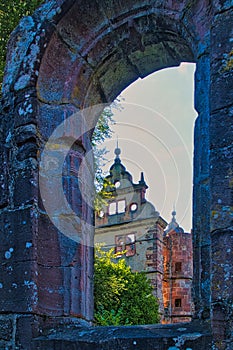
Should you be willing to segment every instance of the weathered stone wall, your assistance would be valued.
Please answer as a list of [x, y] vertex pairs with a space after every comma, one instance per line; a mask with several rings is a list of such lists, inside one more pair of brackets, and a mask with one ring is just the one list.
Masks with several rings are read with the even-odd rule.
[[[33, 16], [25, 18], [13, 34], [9, 46], [3, 91], [1, 127], [1, 205], [0, 209], [1, 229], [1, 247], [0, 298], [2, 317], [6, 314], [6, 327], [9, 320], [16, 320], [16, 315], [26, 313], [32, 318], [53, 316], [53, 324], [56, 325], [56, 317], [80, 316], [88, 320], [92, 317], [93, 302], [92, 297], [92, 232], [87, 224], [92, 222], [92, 210], [85, 200], [77, 195], [79, 203], [77, 214], [82, 223], [78, 230], [85, 239], [77, 242], [59, 232], [49, 220], [40, 199], [38, 183], [38, 163], [43, 145], [55, 127], [75, 111], [97, 103], [110, 102], [128, 85], [139, 77], [143, 77], [159, 69], [177, 65], [182, 61], [196, 62], [197, 66], [195, 81], [195, 104], [198, 114], [195, 130], [194, 181], [194, 297], [197, 317], [207, 320], [211, 317], [216, 349], [230, 349], [232, 345], [232, 295], [228, 284], [232, 279], [232, 114], [232, 88], [233, 84], [232, 63], [232, 2], [228, 0], [203, 1], [117, 0], [52, 0], [46, 2]], [[75, 191], [81, 180], [85, 194], [91, 193], [91, 171], [86, 171], [77, 182], [75, 176], [71, 183], [70, 192]], [[89, 133], [85, 133], [80, 139], [74, 155], [78, 158], [90, 150]], [[23, 347], [25, 336], [23, 331], [17, 341], [18, 346], [29, 349], [29, 345]], [[5, 327], [1, 328], [2, 340], [8, 342]], [[92, 129], [95, 119], [86, 117]], [[30, 329], [26, 320], [23, 327], [18, 329]], [[198, 348], [207, 349], [206, 345], [198, 343]], [[75, 206], [76, 200], [74, 196], [70, 203]], [[31, 332], [28, 339], [36, 334]], [[82, 130], [82, 121], [78, 126]], [[226, 248], [223, 242], [229, 243]]]
[[210, 207], [210, 220], [211, 242], [211, 270], [212, 286], [211, 290], [212, 304], [212, 319], [214, 336], [218, 349], [223, 349], [227, 347], [230, 349], [233, 345], [232, 319], [233, 309], [232, 279], [233, 275], [233, 261], [232, 257], [233, 241], [233, 174], [232, 170], [233, 160], [233, 125], [232, 121], [233, 111], [233, 101], [232, 97], [233, 79], [232, 39], [233, 35], [233, 7], [229, 11], [230, 3], [223, 2], [220, 10], [213, 19], [213, 27], [211, 31], [210, 60], [211, 70], [210, 79], [211, 83], [210, 94]]

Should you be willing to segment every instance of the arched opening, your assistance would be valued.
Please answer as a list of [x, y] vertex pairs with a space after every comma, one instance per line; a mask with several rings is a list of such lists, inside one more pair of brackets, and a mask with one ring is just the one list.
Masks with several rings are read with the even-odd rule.
[[[111, 182], [115, 189], [110, 187], [105, 190], [113, 195], [106, 199], [101, 211], [96, 210], [95, 231], [95, 242], [103, 245], [103, 251], [113, 249], [117, 253], [126, 250], [125, 254], [121, 255], [134, 272], [145, 272], [153, 287], [153, 294], [159, 301], [160, 323], [174, 323], [191, 321], [193, 311], [192, 292], [193, 263], [192, 230], [192, 207], [191, 203], [192, 193], [193, 132], [196, 115], [193, 103], [193, 91], [195, 65], [185, 63], [177, 68], [168, 69], [157, 72], [142, 80], [138, 80], [121, 93], [118, 109], [113, 107], [113, 118], [115, 122], [111, 127], [114, 133], [111, 138], [106, 140], [101, 147], [107, 147], [108, 152], [105, 156], [105, 164], [104, 168], [106, 180]], [[143, 199], [138, 194], [142, 183], [141, 172], [145, 183]], [[96, 311], [102, 304], [99, 313], [103, 312], [102, 299], [97, 297]], [[118, 207], [123, 202], [124, 212], [119, 212]], [[127, 239], [132, 236], [132, 247], [127, 243]], [[176, 214], [171, 220], [171, 214], [176, 206]], [[97, 294], [100, 287], [98, 281], [95, 290]], [[117, 168], [119, 162], [122, 167], [120, 174]], [[116, 206], [114, 212], [110, 211], [112, 205]], [[128, 310], [127, 323], [131, 314]], [[128, 172], [132, 178], [127, 179]], [[156, 212], [151, 211], [154, 205]], [[152, 204], [150, 209], [145, 206]], [[180, 306], [176, 306], [177, 299]], [[110, 324], [115, 321], [109, 319]]]
[[[37, 167], [42, 146], [56, 127], [74, 113], [97, 104], [110, 103], [127, 86], [141, 76], [145, 76], [160, 69], [179, 65], [183, 61], [197, 63], [195, 78], [195, 105], [198, 115], [195, 125], [193, 226], [194, 232], [194, 299], [197, 318], [210, 319], [210, 303], [220, 299], [222, 309], [231, 296], [230, 288], [223, 279], [219, 282], [217, 277], [219, 269], [224, 260], [224, 253], [218, 249], [222, 235], [230, 237], [232, 214], [231, 198], [232, 182], [231, 162], [232, 158], [230, 132], [231, 128], [230, 109], [232, 105], [230, 85], [232, 81], [232, 68], [231, 37], [232, 19], [229, 2], [216, 2], [211, 5], [207, 2], [141, 1], [85, 1], [53, 0], [41, 6], [32, 18], [28, 17], [23, 20], [11, 38], [3, 88], [4, 140], [2, 145], [4, 166], [2, 211], [4, 234], [2, 242], [6, 256], [0, 289], [1, 312], [13, 315], [26, 313], [32, 317], [49, 316], [54, 319], [59, 316], [77, 316], [91, 321], [93, 312], [92, 287], [93, 231], [86, 228], [92, 221], [94, 213], [78, 193], [80, 206], [81, 232], [84, 238], [81, 244], [70, 239], [57, 231], [50, 221], [43, 207], [39, 194]], [[74, 155], [79, 163], [90, 149], [90, 133], [81, 133], [89, 122], [91, 130], [101, 109], [89, 119], [87, 113], [79, 123], [72, 125], [67, 121], [70, 130], [78, 130], [80, 136], [74, 148]], [[79, 180], [87, 194], [91, 193], [91, 172], [86, 171]], [[15, 259], [17, 268], [12, 269], [10, 257]], [[17, 255], [12, 245], [20, 247], [21, 254]], [[225, 286], [228, 292], [221, 292]], [[23, 280], [25, 274], [30, 277]], [[8, 292], [11, 296], [9, 303]]]
[[[192, 45], [192, 39], [185, 26], [173, 16], [167, 16], [152, 8], [139, 5], [132, 12], [112, 14], [111, 24], [109, 27], [109, 20], [102, 6], [90, 3], [85, 5], [89, 12], [94, 5], [95, 7], [97, 21], [95, 30], [89, 28], [87, 24], [87, 13], [85, 12], [78, 22], [75, 18], [80, 9], [76, 2], [59, 22], [56, 29], [53, 33], [47, 46], [41, 62], [37, 84], [37, 90], [40, 112], [39, 122], [41, 126], [46, 124], [48, 119], [52, 118], [55, 125], [61, 123], [64, 118], [81, 109], [101, 103], [112, 102], [122, 90], [139, 77], [143, 77], [160, 69], [179, 65], [182, 61], [195, 62], [195, 56]], [[79, 123], [81, 138], [81, 143], [79, 147], [83, 148], [84, 156], [90, 147], [88, 134], [82, 135], [83, 124]], [[84, 239], [82, 247], [86, 246], [84, 256], [88, 257], [83, 270], [83, 277], [87, 276], [85, 271], [91, 268], [90, 258], [91, 254], [90, 249]], [[76, 314], [85, 312], [77, 309], [71, 290], [70, 312]], [[86, 310], [90, 310], [88, 318], [91, 317], [92, 304], [91, 297], [85, 298]], [[89, 280], [84, 278], [86, 284], [83, 291], [87, 296], [86, 288], [91, 294], [91, 284]], [[88, 211], [84, 204], [80, 211], [81, 218], [85, 218]], [[90, 116], [87, 117], [88, 123], [94, 127], [96, 114], [90, 121]], [[82, 183], [91, 181], [90, 175], [86, 173]], [[85, 29], [86, 41], [78, 39]], [[91, 238], [86, 237], [89, 242], [93, 241], [93, 232], [89, 233]], [[43, 130], [43, 139], [48, 136], [47, 130]], [[85, 219], [82, 229], [85, 230]], [[79, 151], [78, 157], [83, 152]]]
[[[114, 158], [114, 153], [117, 143], [121, 149], [121, 157], [124, 164], [135, 180], [139, 180], [141, 171], [146, 174], [148, 186], [147, 198], [155, 204], [158, 211], [162, 213], [166, 218], [170, 217], [172, 209], [175, 205], [177, 213], [177, 219], [184, 228], [189, 231], [192, 227], [192, 210], [191, 206], [193, 174], [193, 151], [194, 125], [197, 114], [194, 107], [194, 84], [195, 64], [189, 63], [182, 63], [179, 67], [164, 69], [154, 73], [143, 79], [139, 79], [124, 90], [119, 97], [119, 104], [117, 108], [113, 107], [113, 116], [114, 122], [111, 126], [113, 133], [111, 137], [105, 140], [104, 144], [99, 147], [101, 149], [106, 147], [108, 152], [104, 156], [105, 160], [102, 169], [106, 175]], [[120, 185], [116, 182], [115, 187]]]

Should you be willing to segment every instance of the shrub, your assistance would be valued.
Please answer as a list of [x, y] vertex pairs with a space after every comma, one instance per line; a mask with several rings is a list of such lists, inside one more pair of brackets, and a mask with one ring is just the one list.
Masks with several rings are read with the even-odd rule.
[[100, 246], [96, 246], [95, 251], [94, 278], [95, 287], [94, 288], [94, 300], [95, 312], [94, 316], [96, 324], [105, 326], [110, 325], [129, 325], [150, 324], [159, 323], [158, 302], [152, 293], [152, 287], [144, 272], [132, 272], [130, 268], [123, 257], [119, 257], [115, 254], [113, 249], [106, 251]]

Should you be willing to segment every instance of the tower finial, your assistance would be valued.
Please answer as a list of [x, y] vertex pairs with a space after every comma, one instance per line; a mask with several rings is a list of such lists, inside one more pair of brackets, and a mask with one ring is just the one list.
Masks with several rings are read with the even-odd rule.
[[175, 204], [173, 206], [172, 217], [172, 221], [175, 222], [176, 222], [176, 217]]
[[139, 182], [140, 184], [144, 184], [145, 182], [144, 178], [144, 174], [145, 173], [141, 172], [141, 177]]
[[117, 146], [114, 152], [116, 156], [115, 160], [118, 159], [120, 159], [119, 156], [121, 153], [121, 151], [119, 147], [118, 146], [118, 135], [117, 138]]
[[176, 222], [176, 212], [175, 207], [175, 203], [174, 201], [173, 206], [172, 217], [172, 221], [175, 222]]

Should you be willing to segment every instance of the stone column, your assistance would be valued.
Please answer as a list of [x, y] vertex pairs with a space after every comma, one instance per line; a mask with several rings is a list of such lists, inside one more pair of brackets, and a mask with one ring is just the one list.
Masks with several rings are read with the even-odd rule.
[[[55, 217], [50, 218], [40, 194], [39, 173], [39, 164], [44, 147], [49, 137], [58, 126], [79, 110], [77, 106], [63, 101], [54, 104], [43, 100], [36, 86], [38, 66], [46, 46], [45, 41], [51, 33], [48, 27], [47, 33], [40, 23], [40, 33], [36, 36], [37, 25], [31, 17], [24, 20], [14, 33], [9, 49], [7, 73], [5, 79], [1, 112], [1, 131], [0, 146], [2, 163], [0, 176], [1, 186], [0, 215], [1, 264], [0, 275], [0, 332], [4, 341], [0, 347], [8, 347], [18, 345], [29, 348], [31, 339], [47, 328], [57, 328], [60, 323], [62, 328], [67, 324], [88, 324], [93, 316], [93, 295], [92, 291], [93, 281], [93, 212], [91, 202], [93, 195], [93, 167], [91, 155], [90, 132], [83, 132], [83, 121], [77, 122], [71, 131], [76, 130], [81, 135], [68, 154], [64, 165], [61, 186], [64, 191], [64, 196], [77, 217], [81, 225], [76, 231], [83, 234], [80, 240], [72, 239], [68, 232], [64, 232], [58, 228], [54, 222], [55, 219], [64, 219], [62, 208], [57, 200], [58, 194], [52, 183], [50, 184], [51, 178], [47, 178], [48, 194], [52, 199], [50, 206], [54, 205]], [[82, 170], [82, 174], [78, 173], [85, 157], [90, 162]], [[18, 63], [14, 65], [17, 57], [21, 57], [24, 61], [18, 70]], [[56, 160], [47, 166], [52, 169], [56, 169]], [[42, 171], [42, 179], [46, 180], [46, 171]], [[24, 45], [28, 48], [28, 55], [24, 54]]]
[[233, 297], [232, 281], [233, 273], [233, 261], [232, 257], [233, 247], [233, 138], [233, 67], [233, 49], [232, 42], [233, 14], [228, 1], [224, 1], [220, 2], [216, 1], [215, 6], [215, 14], [212, 25], [211, 34], [211, 79], [210, 102], [210, 165], [211, 215], [210, 219], [211, 227], [212, 268], [211, 272], [212, 276], [212, 323], [215, 342], [219, 349], [228, 349], [232, 348], [233, 338], [233, 307], [232, 303]]
[[[1, 155], [2, 159], [1, 174], [1, 197], [0, 218], [1, 232], [0, 308], [1, 312], [0, 323], [7, 324], [4, 346], [9, 346], [16, 341], [27, 348], [32, 336], [37, 336], [42, 328], [51, 327], [59, 323], [74, 323], [74, 316], [79, 324], [78, 319], [92, 320], [93, 311], [91, 302], [92, 298], [93, 236], [93, 212], [90, 198], [93, 198], [92, 163], [79, 174], [82, 162], [91, 147], [88, 134], [82, 136], [73, 146], [68, 154], [64, 163], [63, 178], [61, 182], [66, 200], [80, 221], [81, 239], [71, 239], [70, 232], [58, 230], [54, 220], [63, 220], [63, 208], [59, 201], [57, 190], [44, 169], [42, 173], [43, 181], [39, 181], [39, 163], [46, 141], [56, 126], [75, 112], [75, 108], [67, 105], [54, 108], [37, 101], [31, 89], [17, 94], [16, 104], [12, 95], [4, 98], [1, 143]], [[47, 191], [51, 201], [50, 206], [54, 206], [55, 217], [50, 218], [44, 205], [47, 199], [41, 197], [41, 187], [46, 179]], [[53, 169], [56, 177], [56, 159], [47, 166]], [[49, 325], [44, 321], [49, 317]], [[77, 226], [77, 235], [80, 233]]]
[[193, 208], [193, 251], [194, 273], [193, 283], [194, 289], [194, 300], [196, 317], [207, 320], [210, 316], [210, 244], [209, 211], [210, 192], [209, 185], [209, 93], [210, 71], [210, 63], [208, 51], [208, 41], [205, 46], [199, 54], [195, 76], [195, 107], [198, 113], [198, 116], [195, 123], [194, 146], [194, 169]]

